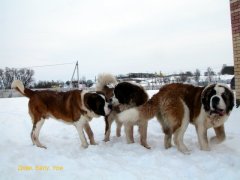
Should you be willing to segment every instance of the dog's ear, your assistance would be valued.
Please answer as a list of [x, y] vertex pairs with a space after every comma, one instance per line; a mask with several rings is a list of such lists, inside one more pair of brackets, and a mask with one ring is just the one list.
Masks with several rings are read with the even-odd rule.
[[105, 104], [105, 101], [104, 100], [99, 94], [95, 93], [87, 93], [86, 95], [85, 93], [84, 100], [85, 106], [91, 111], [92, 111], [97, 114], [100, 115], [105, 116], [104, 108]]
[[208, 111], [210, 110], [210, 106], [208, 102], [207, 104], [208, 101], [206, 97], [204, 96], [202, 96], [202, 103], [203, 105], [205, 110]]
[[225, 91], [222, 96], [224, 99], [227, 106], [227, 113], [233, 109], [234, 105], [234, 95], [232, 91], [230, 89], [226, 88], [225, 87]]
[[217, 93], [216, 92], [214, 89], [214, 85], [208, 85], [210, 86], [205, 87], [201, 95], [201, 101], [204, 107], [205, 111], [209, 111], [210, 109], [210, 100], [212, 95]]

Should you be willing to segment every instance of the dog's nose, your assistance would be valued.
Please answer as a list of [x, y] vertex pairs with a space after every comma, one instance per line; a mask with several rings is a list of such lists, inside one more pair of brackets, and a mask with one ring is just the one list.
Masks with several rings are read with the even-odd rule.
[[112, 104], [109, 104], [108, 107], [111, 111], [113, 107]]
[[220, 98], [216, 96], [212, 98], [212, 101], [213, 107], [217, 106], [219, 104]]

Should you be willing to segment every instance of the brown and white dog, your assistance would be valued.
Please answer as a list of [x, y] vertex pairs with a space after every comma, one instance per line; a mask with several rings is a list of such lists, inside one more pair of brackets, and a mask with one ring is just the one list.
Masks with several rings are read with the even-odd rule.
[[83, 147], [85, 148], [89, 147], [84, 133], [84, 129], [89, 137], [90, 144], [96, 144], [94, 138], [93, 133], [90, 127], [88, 122], [92, 120], [93, 117], [105, 116], [109, 114], [111, 110], [112, 105], [107, 102], [104, 95], [96, 92], [90, 92], [79, 90], [75, 90], [64, 92], [59, 92], [46, 90], [38, 91], [34, 91], [24, 87], [22, 82], [18, 80], [14, 80], [11, 87], [15, 89], [25, 96], [29, 98], [28, 109], [32, 120], [33, 126], [31, 134], [31, 137], [33, 144], [39, 147], [46, 148], [46, 146], [42, 145], [39, 140], [39, 133], [44, 122], [46, 118], [52, 117], [59, 120], [62, 120], [67, 123], [72, 124], [76, 127]]
[[100, 74], [98, 77], [96, 88], [97, 91], [101, 91], [105, 94], [106, 98], [112, 100], [113, 105], [113, 109], [109, 115], [105, 117], [106, 126], [105, 131], [105, 136], [104, 141], [110, 141], [111, 126], [114, 119], [117, 125], [116, 133], [117, 137], [121, 136], [121, 131], [122, 123], [118, 121], [117, 116], [117, 114], [124, 110], [144, 104], [148, 99], [148, 95], [142, 86], [133, 83], [127, 82], [122, 82], [118, 83], [115, 77], [111, 74], [103, 73], [105, 74]]
[[210, 150], [207, 135], [207, 129], [214, 128], [216, 136], [211, 139], [213, 142], [218, 143], [222, 142], [225, 138], [224, 122], [227, 120], [234, 105], [234, 94], [225, 84], [214, 84], [203, 87], [197, 87], [192, 85], [175, 83], [164, 86], [145, 104], [137, 108], [132, 108], [122, 112], [118, 117], [119, 121], [123, 122], [125, 126], [127, 139], [128, 143], [133, 143], [133, 138], [132, 131], [133, 125], [138, 124], [140, 127], [141, 144], [146, 147], [149, 147], [146, 142], [147, 134], [147, 121], [155, 116], [161, 124], [164, 134], [165, 132], [164, 143], [165, 148], [170, 148], [171, 146], [172, 133], [174, 136], [173, 140], [179, 151], [189, 154], [189, 151], [183, 141], [183, 137], [189, 123], [189, 122], [195, 125], [198, 137], [198, 140], [201, 150]]

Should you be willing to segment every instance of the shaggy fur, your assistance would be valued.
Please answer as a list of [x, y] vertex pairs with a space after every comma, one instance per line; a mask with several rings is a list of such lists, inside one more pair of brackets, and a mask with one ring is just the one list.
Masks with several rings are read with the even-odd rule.
[[105, 136], [104, 141], [110, 141], [111, 125], [114, 119], [117, 125], [116, 133], [117, 137], [121, 136], [121, 131], [122, 123], [118, 121], [117, 116], [118, 113], [129, 108], [139, 106], [143, 104], [148, 100], [148, 96], [145, 90], [140, 85], [127, 82], [121, 82], [117, 84], [116, 83], [117, 81], [113, 75], [109, 74], [102, 74], [98, 76], [97, 87], [96, 85], [98, 91], [102, 91], [109, 100], [112, 101], [113, 105], [113, 109], [109, 115], [105, 117], [106, 126], [105, 131]]
[[173, 145], [171, 143], [172, 135], [174, 135], [173, 140], [179, 151], [188, 154], [189, 151], [183, 142], [183, 137], [189, 123], [189, 122], [195, 125], [201, 150], [210, 150], [207, 137], [207, 129], [214, 128], [216, 135], [212, 140], [217, 143], [222, 142], [225, 138], [224, 123], [227, 119], [234, 105], [234, 99], [233, 92], [226, 86], [222, 84], [215, 84], [204, 87], [198, 87], [190, 85], [174, 83], [174, 84], [165, 85], [147, 102], [144, 105], [124, 111], [118, 115], [119, 121], [124, 123], [126, 131], [127, 143], [133, 143], [133, 125], [139, 125], [140, 130], [141, 144], [148, 149], [149, 147], [146, 141], [147, 137], [147, 127], [148, 121], [155, 116], [161, 124], [165, 135], [164, 140], [164, 144], [165, 148], [169, 148]]
[[39, 147], [46, 148], [46, 146], [42, 145], [39, 140], [39, 134], [44, 121], [50, 117], [61, 120], [69, 124], [73, 124], [76, 128], [79, 134], [80, 139], [84, 148], [87, 148], [88, 146], [83, 130], [85, 130], [90, 140], [90, 144], [96, 144], [94, 138], [93, 133], [88, 123], [93, 117], [104, 116], [108, 115], [112, 106], [107, 103], [104, 95], [95, 92], [88, 92], [79, 90], [75, 90], [66, 92], [60, 92], [44, 90], [42, 91], [34, 91], [24, 87], [21, 81], [15, 80], [12, 84], [12, 88], [17, 89], [20, 93], [29, 98], [29, 102], [28, 106], [30, 115], [32, 119], [33, 126], [31, 134], [31, 137], [33, 144]]

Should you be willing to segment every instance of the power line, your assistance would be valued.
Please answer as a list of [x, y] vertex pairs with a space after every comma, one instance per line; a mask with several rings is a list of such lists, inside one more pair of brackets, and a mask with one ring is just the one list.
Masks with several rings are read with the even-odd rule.
[[75, 64], [75, 62], [71, 62], [73, 63], [68, 63], [54, 64], [44, 65], [34, 66], [30, 66], [25, 68], [36, 68], [47, 67], [56, 66], [60, 66], [70, 64]]

